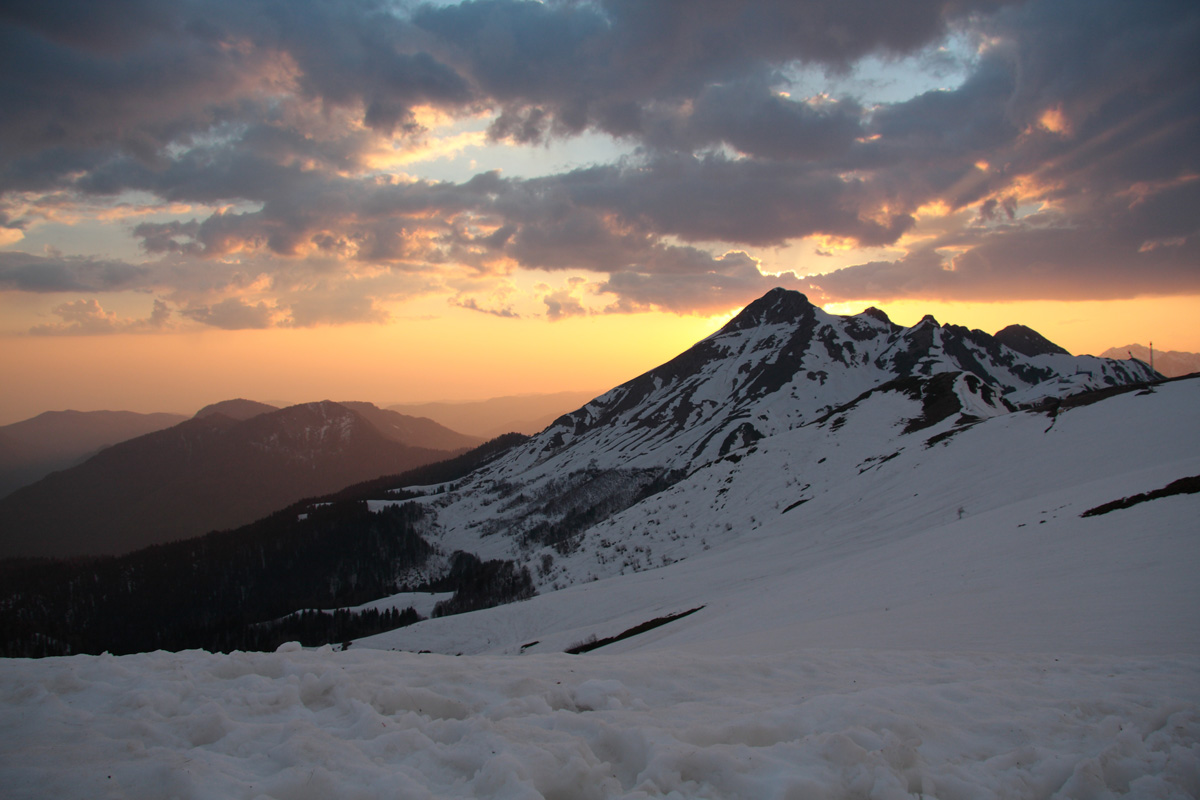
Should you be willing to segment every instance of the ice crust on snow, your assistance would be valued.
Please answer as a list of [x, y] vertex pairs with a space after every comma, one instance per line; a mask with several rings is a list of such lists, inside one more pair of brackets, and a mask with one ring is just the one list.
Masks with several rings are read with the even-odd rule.
[[561, 655], [461, 658], [372, 651], [284, 648], [281, 652], [220, 655], [190, 652], [0, 662], [0, 781], [9, 800], [52, 797], [307, 798], [743, 798], [842, 797], [970, 799], [1135, 797], [1184, 800], [1200, 792], [1200, 658], [1161, 659], [807, 651], [760, 657], [695, 657], [673, 652], [603, 659]]

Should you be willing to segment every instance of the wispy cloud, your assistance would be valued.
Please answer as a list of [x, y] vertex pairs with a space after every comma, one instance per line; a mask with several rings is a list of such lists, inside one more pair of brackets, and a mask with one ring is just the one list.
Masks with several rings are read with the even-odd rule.
[[151, 314], [145, 318], [124, 318], [113, 312], [105, 311], [96, 299], [83, 299], [58, 305], [52, 312], [60, 318], [59, 322], [33, 326], [28, 333], [40, 336], [77, 336], [104, 335], [122, 333], [145, 333], [158, 331], [168, 326], [171, 312], [166, 303], [156, 299]]

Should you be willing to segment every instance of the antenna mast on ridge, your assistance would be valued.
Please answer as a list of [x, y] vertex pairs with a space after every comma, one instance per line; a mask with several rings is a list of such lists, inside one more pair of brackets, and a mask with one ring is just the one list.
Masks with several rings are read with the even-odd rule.
[[1149, 346], [1150, 354], [1150, 365], [1152, 372], [1154, 368], [1154, 358], [1153, 343], [1151, 339]]

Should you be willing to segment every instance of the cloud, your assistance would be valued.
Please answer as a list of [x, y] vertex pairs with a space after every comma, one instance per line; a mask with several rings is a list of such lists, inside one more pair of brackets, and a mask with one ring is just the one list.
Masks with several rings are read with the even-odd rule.
[[404, 19], [371, 2], [329, 3], [301, 0], [281, 6], [275, 3], [210, 0], [164, 4], [123, 2], [124, 12], [110, 8], [101, 14], [86, 0], [68, 0], [51, 5], [26, 3], [0, 13], [0, 50], [13, 68], [0, 72], [0, 101], [23, 112], [0, 117], [0, 188], [39, 188], [79, 170], [96, 169], [115, 156], [128, 155], [151, 165], [169, 158], [168, 146], [193, 143], [194, 138], [232, 122], [268, 119], [288, 98], [311, 99], [330, 111], [352, 108], [365, 126], [386, 135], [419, 129], [412, 108], [427, 104], [459, 109], [475, 100], [465, 79], [420, 46], [416, 33]]
[[264, 301], [252, 305], [237, 297], [231, 297], [214, 304], [189, 306], [180, 310], [182, 316], [206, 325], [227, 330], [261, 329], [273, 327], [277, 314], [276, 309]]
[[588, 313], [579, 299], [572, 295], [570, 289], [562, 289], [543, 295], [542, 301], [547, 309], [547, 315], [550, 320], [557, 320], [572, 316], [584, 316]]
[[475, 298], [467, 297], [458, 297], [451, 300], [452, 305], [469, 310], [508, 319], [520, 319], [521, 315], [510, 306], [506, 306], [498, 308], [486, 308], [480, 305]]
[[153, 272], [150, 268], [121, 261], [62, 255], [39, 256], [17, 251], [0, 252], [0, 290], [46, 293], [59, 292], [104, 292], [144, 288], [151, 285]]
[[[1163, 216], [1145, 221], [1106, 213], [1106, 206], [1073, 216], [1074, 225], [1044, 224], [1037, 217], [994, 229], [948, 234], [898, 260], [865, 263], [806, 279], [803, 290], [829, 301], [868, 299], [930, 298], [981, 301], [1050, 299], [1075, 300], [1200, 293], [1200, 231], [1194, 220], [1173, 224], [1171, 209], [1192, 207], [1200, 201], [1200, 184], [1187, 199], [1179, 196], [1183, 190], [1156, 198], [1151, 207], [1133, 217], [1152, 216], [1161, 207]], [[1172, 232], [1191, 226], [1191, 234], [1144, 240], [1150, 232]]]
[[768, 246], [819, 233], [849, 238], [868, 246], [894, 243], [915, 221], [905, 209], [891, 210], [871, 179], [841, 175], [832, 170], [800, 164], [729, 158], [716, 153], [702, 157], [665, 156], [627, 167], [599, 167], [575, 172], [533, 184], [538, 188], [554, 186], [575, 205], [614, 213], [629, 223], [645, 225], [653, 234], [675, 236], [687, 241], [713, 241]]
[[381, 323], [388, 321], [389, 315], [378, 303], [376, 299], [365, 292], [363, 287], [356, 286], [353, 282], [343, 282], [334, 288], [313, 290], [288, 294], [290, 317], [285, 324], [290, 327], [312, 327], [320, 325], [337, 325], [362, 322]]
[[493, 130], [494, 136], [528, 142], [549, 134], [574, 134], [591, 127], [619, 136], [641, 134], [644, 108], [658, 101], [694, 98], [711, 85], [748, 77], [760, 78], [789, 62], [821, 64], [840, 70], [868, 53], [911, 53], [943, 36], [951, 23], [974, 11], [995, 9], [1000, 3], [923, 0], [877, 7], [865, 14], [854, 4], [824, 0], [800, 4], [787, 0], [737, 4], [714, 0], [645, 3], [634, 0], [610, 0], [594, 4], [517, 2], [513, 0], [484, 0], [472, 3], [420, 7], [412, 19], [415, 25], [454, 47], [444, 56], [485, 95], [506, 106]]
[[[1195, 80], [1200, 8], [1182, 0], [1027, 0], [914, 0], [863, 10], [842, 0], [533, 2], [498, 0], [401, 8], [370, 2], [188, 0], [167, 4], [123, 0], [101, 12], [93, 2], [66, 2], [7, 4], [0, 20], [0, 103], [13, 112], [0, 117], [0, 229], [30, 235], [42, 212], [15, 201], [29, 192], [85, 214], [136, 191], [158, 202], [216, 210], [158, 214], [129, 229], [153, 263], [0, 251], [0, 290], [34, 292], [162, 291], [190, 320], [231, 328], [383, 321], [389, 300], [445, 289], [450, 274], [483, 280], [517, 270], [588, 272], [617, 310], [719, 311], [743, 303], [776, 282], [758, 250], [823, 236], [901, 254], [797, 282], [832, 297], [1069, 298], [1195, 291], [1200, 169], [1200, 83]], [[462, 181], [402, 180], [379, 168], [437, 148], [427, 120], [474, 120], [490, 115], [492, 139], [525, 144], [598, 131], [630, 145], [627, 158], [524, 179], [492, 170]], [[858, 97], [787, 94], [795, 67], [849, 71], [863, 57], [935, 56], [950, 34], [975, 48], [963, 56], [967, 76], [956, 85], [877, 106]], [[552, 318], [586, 311], [578, 294], [548, 291], [540, 299]], [[361, 281], [369, 273], [412, 282], [398, 288]], [[462, 307], [504, 315], [507, 306], [461, 300]], [[937, 228], [923, 218], [931, 208], [947, 209]]]
[[151, 314], [145, 319], [121, 318], [114, 312], [105, 311], [96, 299], [81, 299], [57, 306], [52, 312], [63, 321], [35, 326], [28, 331], [31, 335], [52, 336], [101, 335], [123, 333], [142, 333], [162, 330], [167, 326], [171, 313], [166, 303], [156, 298]]
[[655, 104], [642, 113], [643, 135], [649, 144], [665, 151], [694, 151], [726, 144], [743, 154], [774, 160], [822, 161], [845, 158], [864, 132], [868, 112], [852, 99], [817, 98], [812, 100], [794, 100], [775, 91], [766, 78], [753, 78], [745, 81], [724, 83], [706, 87], [685, 104]]
[[758, 262], [742, 251], [733, 251], [713, 260], [710, 268], [702, 272], [686, 271], [651, 272], [632, 270], [614, 272], [596, 288], [599, 293], [615, 296], [615, 302], [607, 309], [611, 314], [660, 310], [684, 314], [689, 313], [712, 314], [743, 306], [775, 287], [797, 288], [801, 285], [793, 274], [767, 275], [760, 272]]

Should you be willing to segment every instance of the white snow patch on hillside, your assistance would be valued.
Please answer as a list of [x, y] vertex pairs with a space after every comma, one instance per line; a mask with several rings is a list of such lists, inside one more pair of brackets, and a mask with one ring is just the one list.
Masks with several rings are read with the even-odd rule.
[[[1031, 413], [1006, 414], [954, 431], [954, 418], [905, 436], [897, 428], [921, 406], [897, 391], [873, 394], [846, 413], [845, 425], [810, 425], [761, 440], [745, 459], [719, 462], [581, 534], [577, 549], [566, 556], [546, 548], [526, 555], [542, 592], [530, 601], [426, 622], [358, 641], [360, 646], [455, 653], [515, 653], [535, 639], [535, 651], [559, 651], [590, 635], [606, 638], [655, 617], [705, 605], [702, 613], [614, 647], [617, 652], [658, 642], [704, 652], [762, 652], [813, 646], [1040, 652], [1139, 653], [1200, 652], [1200, 545], [1195, 535], [1200, 495], [1165, 498], [1100, 517], [1080, 518], [1082, 512], [1113, 499], [1158, 489], [1181, 477], [1199, 474], [1200, 380], [1166, 384], [1150, 395], [1132, 392], [1050, 417]], [[475, 538], [473, 521], [488, 513], [477, 492], [439, 511], [445, 550], [468, 549], [490, 559], [522, 556], [502, 534]], [[541, 555], [551, 555], [553, 567], [543, 576], [536, 568]], [[953, 432], [949, 438], [928, 446], [932, 437]]]

